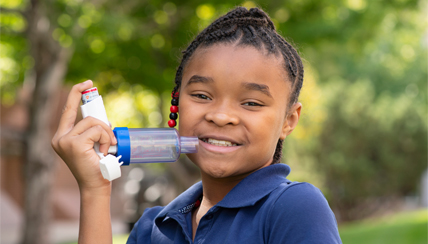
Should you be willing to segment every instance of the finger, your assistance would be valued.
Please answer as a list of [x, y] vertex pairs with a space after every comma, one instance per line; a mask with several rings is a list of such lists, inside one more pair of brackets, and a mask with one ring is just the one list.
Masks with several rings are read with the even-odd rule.
[[94, 85], [93, 84], [91, 80], [86, 80], [88, 81], [74, 85], [69, 94], [67, 100], [66, 104], [63, 110], [58, 129], [57, 134], [62, 135], [66, 134], [68, 132], [73, 128], [81, 98], [82, 94], [81, 93], [85, 90], [90, 88]]
[[102, 121], [93, 117], [89, 116], [88, 116], [75, 125], [71, 132], [72, 135], [79, 135], [83, 133], [90, 128], [98, 125], [102, 127], [110, 137], [110, 143], [114, 146], [117, 142], [116, 138], [111, 128]]
[[111, 139], [109, 135], [103, 127], [99, 125], [97, 125], [90, 128], [84, 132], [79, 136], [81, 136], [85, 138], [92, 144], [96, 142], [100, 143], [100, 152], [101, 152], [105, 155], [107, 154], [109, 146], [111, 145]]

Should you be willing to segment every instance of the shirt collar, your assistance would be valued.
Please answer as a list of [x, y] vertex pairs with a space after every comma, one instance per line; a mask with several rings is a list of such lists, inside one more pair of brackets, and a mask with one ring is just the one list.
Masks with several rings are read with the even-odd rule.
[[[216, 205], [217, 207], [232, 208], [238, 208], [255, 205], [257, 201], [258, 201], [270, 193], [282, 183], [287, 181], [286, 177], [290, 172], [290, 166], [283, 164], [274, 164], [255, 171], [240, 182]], [[168, 217], [185, 212], [193, 207], [193, 205], [202, 194], [202, 183], [198, 182], [177, 197], [158, 214], [156, 218], [159, 222], [160, 217], [164, 222]]]
[[177, 197], [165, 207], [164, 208], [156, 217], [156, 219], [157, 219], [161, 218], [164, 222], [167, 218], [165, 217], [172, 217], [173, 215], [185, 213], [192, 209], [194, 204], [202, 194], [202, 182], [198, 182], [189, 188], [184, 192]]
[[286, 176], [290, 173], [290, 166], [283, 164], [275, 164], [263, 168], [254, 172], [245, 178], [234, 187], [216, 206], [227, 208], [238, 208], [255, 205], [257, 201], [269, 194], [275, 189], [282, 183], [287, 182]]

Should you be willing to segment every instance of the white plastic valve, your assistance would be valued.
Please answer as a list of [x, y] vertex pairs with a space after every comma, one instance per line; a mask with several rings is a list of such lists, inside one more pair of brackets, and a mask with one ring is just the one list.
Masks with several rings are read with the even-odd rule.
[[124, 163], [119, 163], [119, 160], [122, 156], [116, 157], [110, 154], [106, 155], [108, 156], [102, 158], [99, 162], [100, 162], [100, 169], [102, 174], [104, 178], [110, 181], [111, 181], [120, 177], [121, 177], [121, 171], [120, 166]]

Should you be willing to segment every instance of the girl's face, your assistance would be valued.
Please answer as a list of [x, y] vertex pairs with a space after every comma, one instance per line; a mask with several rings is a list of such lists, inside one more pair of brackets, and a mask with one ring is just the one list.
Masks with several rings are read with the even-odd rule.
[[245, 47], [223, 44], [218, 44], [211, 47], [198, 49], [193, 55], [184, 70], [180, 92], [179, 104], [180, 108], [179, 121], [180, 136], [197, 136], [200, 141], [199, 152], [187, 156], [201, 169], [202, 177], [241, 179], [254, 171], [271, 164], [278, 139], [284, 139], [298, 123], [301, 104], [295, 104], [287, 113], [286, 109], [289, 98], [291, 84], [287, 78], [281, 58], [273, 55], [266, 55], [252, 47]]

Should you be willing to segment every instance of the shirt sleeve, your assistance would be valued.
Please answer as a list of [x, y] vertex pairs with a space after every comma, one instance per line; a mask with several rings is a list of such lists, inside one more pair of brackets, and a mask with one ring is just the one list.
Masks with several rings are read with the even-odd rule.
[[269, 215], [269, 219], [267, 229], [268, 243], [312, 244], [320, 243], [329, 243], [331, 244], [342, 243], [338, 231], [337, 223], [334, 214], [330, 208], [327, 201], [319, 189], [308, 183], [297, 183], [286, 188], [273, 205]]
[[158, 206], [157, 207], [149, 208], [146, 209], [143, 214], [134, 226], [126, 243], [129, 244], [150, 244], [151, 242], [151, 235], [154, 223], [154, 220], [157, 215], [163, 208]]

